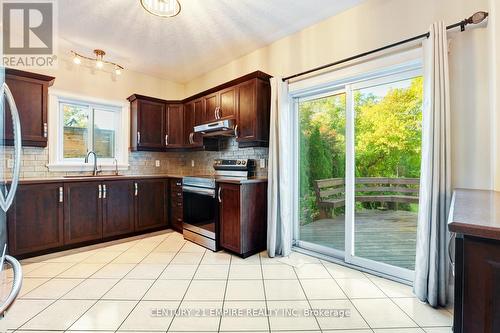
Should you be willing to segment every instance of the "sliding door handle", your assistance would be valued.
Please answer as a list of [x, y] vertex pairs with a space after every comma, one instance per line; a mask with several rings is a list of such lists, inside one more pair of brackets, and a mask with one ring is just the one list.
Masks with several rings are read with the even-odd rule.
[[64, 191], [62, 186], [60, 187], [59, 188], [59, 203], [63, 203], [64, 197]]

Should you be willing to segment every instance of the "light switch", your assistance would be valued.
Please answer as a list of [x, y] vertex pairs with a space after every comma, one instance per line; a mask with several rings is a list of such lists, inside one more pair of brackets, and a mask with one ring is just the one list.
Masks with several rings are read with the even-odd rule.
[[194, 167], [195, 165], [195, 161], [193, 160], [191, 160], [191, 166]]
[[155, 162], [155, 166], [158, 167], [160, 167], [160, 160], [156, 160]]

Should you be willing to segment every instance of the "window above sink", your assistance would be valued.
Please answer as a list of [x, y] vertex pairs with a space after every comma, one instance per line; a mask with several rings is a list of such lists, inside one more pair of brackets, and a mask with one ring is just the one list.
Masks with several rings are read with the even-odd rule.
[[88, 171], [92, 169], [93, 159], [87, 164], [83, 162], [88, 151], [96, 151], [98, 167], [104, 170], [114, 170], [117, 162], [119, 170], [128, 170], [128, 127], [129, 107], [127, 103], [99, 99], [60, 92], [51, 91], [49, 101], [49, 162], [48, 167], [50, 171], [59, 171], [63, 172], [76, 171]]

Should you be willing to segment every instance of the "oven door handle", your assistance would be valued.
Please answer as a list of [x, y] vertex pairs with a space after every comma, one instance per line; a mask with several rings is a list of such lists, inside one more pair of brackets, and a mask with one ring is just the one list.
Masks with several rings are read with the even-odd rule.
[[207, 196], [211, 196], [209, 197], [215, 198], [215, 189], [200, 188], [196, 187], [188, 186], [185, 185], [183, 187], [182, 186], [183, 192], [193, 193], [202, 195]]

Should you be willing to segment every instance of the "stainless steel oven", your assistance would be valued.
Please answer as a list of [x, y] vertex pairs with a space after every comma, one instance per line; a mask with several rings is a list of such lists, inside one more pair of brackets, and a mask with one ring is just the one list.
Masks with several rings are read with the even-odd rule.
[[247, 178], [253, 176], [255, 171], [255, 161], [247, 159], [223, 160], [218, 159], [214, 161], [214, 166], [215, 174], [210, 176], [183, 177], [183, 232], [184, 238], [201, 245], [216, 252], [219, 248], [219, 205], [217, 194], [218, 187], [216, 182], [226, 179], [238, 179]]
[[213, 251], [218, 251], [218, 203], [216, 197], [217, 186], [214, 177], [183, 177], [183, 221], [183, 234], [185, 239], [192, 241]]

